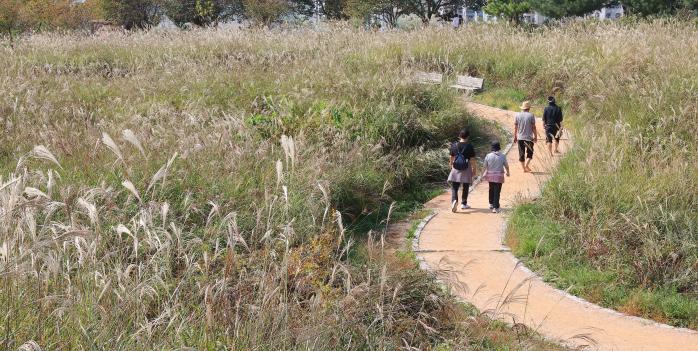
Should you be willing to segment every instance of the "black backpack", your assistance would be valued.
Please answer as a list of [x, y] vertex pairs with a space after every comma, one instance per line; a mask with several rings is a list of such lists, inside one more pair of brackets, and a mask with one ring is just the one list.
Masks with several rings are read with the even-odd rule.
[[467, 147], [467, 146], [462, 149], [456, 147], [456, 154], [453, 163], [453, 168], [457, 170], [463, 171], [468, 169], [469, 165], [469, 158], [465, 157], [464, 152]]

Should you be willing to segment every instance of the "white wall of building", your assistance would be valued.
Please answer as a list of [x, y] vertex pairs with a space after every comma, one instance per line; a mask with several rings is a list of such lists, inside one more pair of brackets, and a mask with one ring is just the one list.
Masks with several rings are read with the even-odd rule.
[[[477, 11], [466, 7], [458, 8], [457, 14], [463, 18], [463, 23], [485, 21], [485, 22], [498, 20], [496, 16], [487, 15], [483, 10]], [[601, 20], [616, 20], [624, 16], [624, 8], [620, 5], [615, 5], [611, 6], [608, 6], [594, 12], [584, 17], [595, 17]], [[531, 24], [540, 25], [544, 24], [549, 18], [537, 12], [533, 12], [531, 13], [527, 13], [523, 15], [523, 21]]]
[[624, 8], [620, 5], [611, 6], [605, 7], [599, 10], [594, 12], [594, 16], [595, 14], [601, 20], [616, 20], [624, 16]]

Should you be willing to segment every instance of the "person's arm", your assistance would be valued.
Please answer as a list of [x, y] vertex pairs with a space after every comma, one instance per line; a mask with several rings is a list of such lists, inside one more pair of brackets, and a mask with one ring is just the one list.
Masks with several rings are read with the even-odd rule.
[[515, 122], [514, 131], [513, 143], [517, 143], [518, 127], [518, 123]]
[[475, 158], [473, 157], [471, 157], [469, 162], [471, 166], [473, 176], [477, 176], [477, 165], [476, 167], [477, 162]]
[[559, 110], [559, 126], [558, 126], [561, 130], [562, 128], [564, 118], [563, 113], [561, 107]]
[[504, 166], [506, 170], [506, 176], [509, 177], [510, 175], [510, 171], [508, 163], [505, 163]]
[[455, 159], [455, 156], [456, 154], [454, 150], [455, 144], [451, 144], [449, 147], [449, 152], [450, 156], [449, 163], [449, 167], [453, 168], [453, 163]]
[[535, 117], [533, 117], [533, 120], [532, 127], [534, 135], [534, 138], [533, 142], [536, 143], [538, 139], [538, 134], [536, 124]]
[[550, 118], [550, 106], [549, 106], [544, 109], [542, 120], [544, 126], [549, 124], [548, 122]]

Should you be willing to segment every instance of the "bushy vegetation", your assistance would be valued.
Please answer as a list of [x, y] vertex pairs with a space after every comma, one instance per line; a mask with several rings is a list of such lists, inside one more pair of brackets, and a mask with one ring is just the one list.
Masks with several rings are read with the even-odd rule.
[[88, 0], [83, 3], [79, 3], [69, 0], [0, 0], [0, 36], [12, 35], [16, 32], [28, 30], [33, 30], [37, 31], [46, 30], [53, 30], [59, 28], [77, 28], [84, 27], [89, 24], [89, 21], [98, 19], [103, 17], [101, 4], [95, 0]]
[[247, 30], [241, 31], [195, 30], [174, 35], [170, 32], [115, 33], [99, 37], [48, 34], [34, 35], [0, 48], [2, 139], [0, 154], [0, 273], [0, 345], [9, 350], [30, 339], [51, 350], [106, 348], [120, 350], [182, 349], [396, 349], [404, 347], [445, 349], [550, 348], [525, 332], [513, 332], [457, 303], [406, 254], [397, 259], [383, 253], [381, 229], [387, 221], [427, 200], [433, 182], [442, 182], [446, 175], [444, 143], [465, 126], [472, 128], [475, 143], [484, 144], [497, 130], [467, 116], [456, 93], [444, 87], [417, 85], [408, 78], [417, 70], [443, 66], [443, 51], [433, 51], [428, 38], [451, 34], [436, 31], [415, 40], [403, 33], [374, 33], [338, 28], [324, 32]]
[[[475, 142], [483, 142], [496, 131], [467, 117], [455, 93], [445, 88], [414, 85], [408, 78], [417, 70], [478, 75], [505, 100], [542, 97], [556, 90], [575, 126], [576, 147], [531, 213], [546, 219], [534, 250], [520, 250], [563, 287], [584, 283], [584, 279], [554, 279], [564, 274], [564, 262], [577, 262], [589, 272], [601, 272], [607, 285], [636, 292], [631, 311], [695, 328], [694, 308], [696, 297], [698, 168], [696, 164], [696, 27], [670, 20], [629, 24], [576, 23], [565, 27], [528, 30], [492, 25], [473, 26], [461, 31], [433, 28], [421, 31], [372, 33], [336, 27], [325, 31], [199, 30], [183, 33], [140, 32], [95, 38], [72, 35], [35, 35], [1, 48], [3, 141], [0, 151], [1, 175], [0, 304], [9, 307], [0, 324], [5, 349], [31, 338], [54, 350], [108, 346], [117, 349], [236, 348], [428, 348], [456, 344], [468, 348], [525, 347], [532, 339], [518, 339], [502, 346], [493, 340], [491, 322], [459, 323], [468, 315], [408, 258], [394, 259], [383, 254], [376, 225], [427, 197], [428, 183], [445, 179], [445, 154], [438, 150], [464, 124], [479, 132]], [[663, 295], [675, 302], [671, 308], [645, 313], [644, 305]], [[623, 299], [602, 298], [595, 300], [617, 308]], [[560, 259], [543, 261], [541, 254]]]
[[[394, 28], [414, 18], [424, 26], [437, 21], [450, 21], [459, 14], [460, 9], [465, 8], [484, 11], [515, 24], [521, 24], [524, 14], [535, 11], [554, 19], [584, 16], [615, 2], [595, 0], [571, 1], [545, 0], [293, 0], [64, 0], [0, 0], [0, 35], [10, 37], [16, 33], [35, 31], [85, 29], [95, 20], [106, 20], [127, 30], [147, 29], [158, 25], [165, 17], [181, 28], [217, 26], [221, 22], [241, 21], [249, 25], [269, 26], [276, 23], [303, 23], [352, 19], [355, 25]], [[695, 17], [698, 12], [698, 0], [667, 1], [659, 0], [627, 0], [619, 2], [633, 18], [664, 16]]]

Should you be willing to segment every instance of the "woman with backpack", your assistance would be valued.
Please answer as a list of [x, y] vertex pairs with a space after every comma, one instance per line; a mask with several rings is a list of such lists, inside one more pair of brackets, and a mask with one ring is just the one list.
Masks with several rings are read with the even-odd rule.
[[475, 151], [472, 145], [469, 141], [469, 130], [463, 129], [458, 136], [459, 140], [451, 145], [450, 152], [450, 161], [451, 171], [448, 178], [448, 182], [450, 182], [452, 187], [452, 199], [451, 208], [453, 212], [457, 212], [458, 202], [458, 195], [459, 189], [462, 185], [462, 193], [461, 210], [469, 209], [470, 207], [467, 203], [469, 188], [473, 178], [473, 175], [477, 174], [476, 170]]
[[485, 176], [484, 174], [485, 180], [489, 182], [489, 207], [493, 213], [500, 213], [500, 199], [502, 187], [504, 182], [505, 170], [507, 178], [510, 174], [509, 167], [506, 156], [500, 152], [501, 147], [499, 141], [493, 141], [491, 145], [491, 152], [487, 154], [484, 160]]

